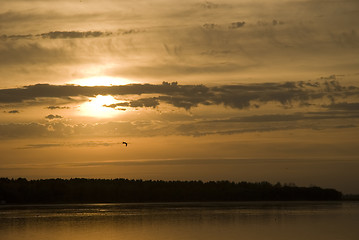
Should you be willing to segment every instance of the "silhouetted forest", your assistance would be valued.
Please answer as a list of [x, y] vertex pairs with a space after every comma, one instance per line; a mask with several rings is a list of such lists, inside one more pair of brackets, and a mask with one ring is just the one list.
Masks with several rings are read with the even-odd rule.
[[64, 203], [107, 203], [130, 202], [178, 202], [201, 201], [277, 201], [308, 200], [312, 201], [321, 200], [341, 200], [343, 194], [333, 189], [324, 189], [317, 187], [299, 187], [292, 185], [282, 185], [278, 183], [274, 185], [267, 182], [250, 183], [248, 182], [212, 181], [208, 182], [196, 181], [154, 181], [148, 180], [108, 179], [85, 179], [81, 178], [67, 179], [28, 180], [24, 178], [12, 179], [4, 178], [0, 178], [0, 203], [5, 204]]

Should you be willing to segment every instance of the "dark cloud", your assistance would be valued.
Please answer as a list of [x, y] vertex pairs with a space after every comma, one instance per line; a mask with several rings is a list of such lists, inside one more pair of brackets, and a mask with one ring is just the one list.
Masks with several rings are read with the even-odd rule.
[[29, 100], [34, 100], [37, 98], [67, 98], [77, 96], [85, 96], [92, 97], [98, 94], [104, 93], [104, 89], [107, 87], [98, 87], [94, 88], [90, 87], [84, 87], [72, 85], [61, 85], [39, 84], [34, 85], [26, 86], [22, 88], [2, 89], [0, 91], [0, 102], [2, 103], [21, 102]]
[[154, 108], [160, 104], [159, 99], [155, 97], [151, 97], [153, 98], [143, 98], [136, 100], [135, 100], [128, 102], [124, 102], [113, 104], [108, 105], [104, 105], [104, 107], [108, 107], [113, 108], [117, 110], [127, 110], [125, 109], [120, 107], [131, 107], [135, 108], [150, 107]]
[[245, 22], [243, 21], [241, 22], [235, 22], [231, 23], [230, 27], [231, 29], [235, 29], [243, 27], [245, 24]]
[[271, 83], [241, 85], [232, 85], [217, 87], [211, 89], [215, 96], [211, 98], [214, 103], [241, 109], [246, 108], [251, 106], [251, 102], [256, 101], [263, 103], [272, 102], [278, 102], [283, 105], [288, 106], [295, 102], [305, 103], [314, 99], [321, 99], [334, 93], [338, 96], [346, 96], [346, 94], [354, 94], [358, 95], [359, 93], [358, 89], [351, 90], [347, 87], [343, 87], [336, 81], [324, 81], [315, 83], [309, 82], [306, 83], [302, 82]]
[[128, 29], [126, 30], [118, 30], [118, 34], [124, 35], [135, 34], [140, 33], [145, 31], [146, 30], [136, 29]]
[[270, 23], [270, 21], [264, 21], [262, 20], [257, 22], [257, 25], [260, 26], [265, 27], [263, 26], [268, 26], [272, 25], [273, 26], [283, 25], [286, 23], [280, 20], [273, 19]]
[[48, 106], [47, 109], [55, 110], [56, 109], [70, 109], [70, 107], [64, 106]]
[[130, 102], [130, 107], [152, 107], [154, 108], [159, 105], [159, 101], [158, 99], [153, 97], [154, 98], [144, 98], [136, 100]]
[[22, 39], [29, 39], [33, 38], [33, 35], [32, 34], [22, 35], [6, 35], [4, 34], [0, 36], [0, 40], [4, 40], [11, 39], [15, 40]]
[[176, 107], [188, 109], [201, 105], [224, 105], [232, 108], [243, 109], [253, 107], [259, 108], [261, 104], [265, 104], [271, 102], [276, 102], [286, 107], [290, 107], [294, 103], [299, 103], [304, 106], [311, 101], [324, 98], [333, 99], [337, 99], [359, 95], [359, 89], [353, 86], [347, 87], [342, 85], [336, 80], [326, 80], [311, 81], [305, 82], [263, 83], [255, 84], [243, 84], [208, 87], [204, 85], [180, 85], [175, 82], [171, 83], [164, 82], [158, 85], [150, 84], [134, 84], [115, 86], [95, 86], [95, 87], [71, 85], [58, 85], [40, 84], [27, 86], [22, 88], [4, 89], [0, 89], [0, 103], [18, 103], [26, 101], [36, 101], [40, 98], [57, 98], [70, 99], [76, 97], [94, 97], [97, 95], [112, 95], [116, 96], [129, 95], [157, 94], [159, 96], [151, 97], [140, 97], [127, 103], [120, 103], [113, 105], [105, 105], [112, 108], [123, 107], [157, 107], [162, 101]]
[[119, 107], [126, 107], [130, 106], [130, 103], [128, 102], [123, 102], [114, 104], [107, 105], [103, 105], [104, 107], [108, 107], [116, 109]]
[[63, 117], [59, 115], [55, 115], [51, 114], [47, 116], [44, 118], [51, 120], [56, 119], [60, 119]]
[[45, 39], [65, 39], [88, 38], [93, 38], [106, 37], [124, 35], [136, 34], [137, 33], [144, 32], [144, 30], [136, 29], [126, 29], [128, 30], [122, 29], [124, 30], [119, 30], [115, 33], [108, 31], [105, 32], [101, 31], [54, 31], [38, 34], [34, 34], [5, 35], [7, 34], [0, 35], [0, 40], [11, 40], [32, 39], [42, 38]]
[[[221, 25], [220, 25], [212, 23], [206, 23], [202, 25], [203, 28], [209, 30], [215, 30], [213, 29], [222, 30], [224, 34], [225, 30]], [[229, 24], [228, 28], [231, 29], [235, 29], [243, 27], [245, 25], [245, 21], [239, 21], [237, 22], [233, 22]]]
[[7, 111], [4, 112], [11, 114], [16, 114], [21, 113], [17, 110], [12, 110], [10, 111], [5, 112]]
[[57, 39], [76, 38], [87, 38], [109, 36], [113, 33], [109, 32], [93, 31], [91, 31], [79, 32], [81, 31], [52, 31], [54, 32], [43, 33], [36, 36], [40, 36], [43, 38]]
[[202, 27], [205, 29], [214, 29], [220, 27], [216, 24], [210, 23], [206, 23], [205, 25], [204, 23]]
[[[93, 87], [73, 85], [61, 85], [39, 84], [27, 86], [22, 88], [0, 89], [0, 103], [22, 102], [28, 100], [36, 100], [36, 98], [65, 98], [81, 96], [92, 97], [100, 94], [103, 95], [111, 95], [156, 94], [158, 94], [188, 96], [188, 97], [194, 94], [200, 94], [206, 92], [208, 92], [209, 88], [203, 85], [179, 85], [176, 83], [165, 83], [159, 85], [147, 84], [135, 84], [116, 86], [97, 86]], [[134, 104], [141, 104], [135, 101]]]

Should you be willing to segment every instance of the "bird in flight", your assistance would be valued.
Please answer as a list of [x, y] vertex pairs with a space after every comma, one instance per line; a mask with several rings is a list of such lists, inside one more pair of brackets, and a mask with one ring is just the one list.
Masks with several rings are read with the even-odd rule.
[[121, 143], [126, 145], [126, 148], [128, 144], [126, 143], [128, 142], [126, 142]]

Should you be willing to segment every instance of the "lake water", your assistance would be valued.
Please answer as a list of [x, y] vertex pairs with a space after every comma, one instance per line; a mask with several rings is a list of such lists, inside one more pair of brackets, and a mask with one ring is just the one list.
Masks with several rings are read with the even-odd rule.
[[68, 205], [48, 205], [0, 206], [0, 240], [95, 240], [102, 239], [111, 240], [115, 239], [124, 240], [177, 240], [181, 239], [216, 240], [248, 239], [255, 240], [271, 239], [276, 240], [306, 240], [310, 239], [321, 240], [359, 240], [359, 202], [257, 202], [245, 203], [175, 203], [131, 204], [90, 204]]

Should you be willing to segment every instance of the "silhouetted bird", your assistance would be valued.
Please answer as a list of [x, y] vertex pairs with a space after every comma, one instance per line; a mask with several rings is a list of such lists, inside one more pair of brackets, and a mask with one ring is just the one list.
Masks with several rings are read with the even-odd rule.
[[121, 143], [126, 145], [127, 148], [127, 142], [126, 142]]

